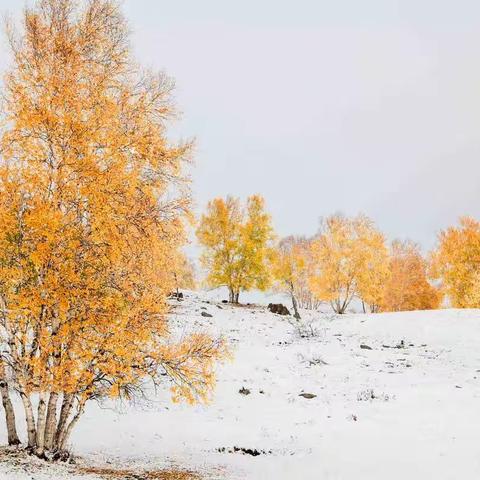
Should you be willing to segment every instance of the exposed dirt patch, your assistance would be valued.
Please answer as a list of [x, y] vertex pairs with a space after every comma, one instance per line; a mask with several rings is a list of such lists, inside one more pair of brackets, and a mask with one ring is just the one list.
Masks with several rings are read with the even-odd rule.
[[176, 467], [159, 470], [125, 469], [120, 468], [95, 466], [82, 464], [85, 460], [79, 458], [78, 464], [68, 464], [60, 462], [47, 462], [29, 454], [22, 448], [0, 447], [0, 464], [8, 466], [9, 471], [26, 473], [33, 478], [39, 473], [52, 475], [52, 478], [68, 478], [71, 473], [76, 476], [91, 475], [107, 480], [203, 480], [205, 477], [193, 471], [185, 470]]
[[125, 480], [200, 480], [203, 478], [198, 474], [192, 471], [174, 470], [148, 471], [139, 471], [115, 469], [110, 468], [92, 467], [79, 467], [78, 470], [81, 473], [96, 475], [106, 479]]

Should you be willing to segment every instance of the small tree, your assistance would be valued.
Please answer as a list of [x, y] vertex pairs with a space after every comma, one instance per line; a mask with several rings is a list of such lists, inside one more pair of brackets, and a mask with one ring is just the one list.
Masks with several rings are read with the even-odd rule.
[[[384, 269], [382, 263], [385, 259], [383, 253], [385, 249], [383, 236], [375, 230], [373, 222], [363, 215], [350, 219], [340, 215], [333, 215], [323, 222], [320, 232], [312, 242], [311, 250], [314, 264], [310, 279], [310, 284], [313, 292], [319, 300], [329, 302], [336, 313], [342, 314], [356, 295], [363, 296], [365, 300], [375, 305], [378, 300], [378, 286], [383, 275]], [[374, 287], [368, 284], [373, 280]]]
[[305, 255], [305, 249], [302, 248], [302, 241], [291, 236], [281, 240], [274, 252], [273, 257], [273, 276], [276, 282], [276, 288], [280, 291], [290, 296], [292, 303], [295, 318], [301, 319], [298, 309], [297, 294], [300, 282], [305, 273], [307, 267]]
[[231, 197], [224, 199], [218, 198], [209, 202], [206, 213], [202, 217], [197, 232], [197, 238], [204, 249], [201, 259], [202, 265], [208, 270], [207, 283], [213, 287], [227, 286], [229, 292], [229, 302], [238, 304], [240, 291], [249, 291], [254, 288], [261, 290], [267, 289], [271, 282], [269, 270], [269, 260], [272, 250], [273, 230], [270, 216], [264, 211], [264, 201], [261, 196], [255, 195], [248, 198], [246, 207], [241, 207], [239, 200]]
[[480, 308], [480, 222], [468, 217], [462, 217], [460, 221], [460, 227], [451, 227], [440, 233], [437, 248], [432, 254], [431, 262], [432, 266], [431, 272], [433, 277], [441, 281], [443, 289], [450, 300], [452, 306], [459, 308]]
[[299, 308], [309, 310], [315, 310], [319, 308], [321, 304], [312, 291], [310, 283], [310, 278], [315, 268], [315, 264], [312, 255], [312, 250], [311, 248], [312, 240], [304, 237], [295, 237], [295, 248], [303, 260], [304, 267], [298, 271], [296, 286], [296, 298]]
[[373, 223], [369, 219], [365, 218], [360, 223], [358, 227], [359, 231], [358, 246], [359, 261], [361, 265], [357, 277], [357, 294], [362, 302], [363, 309], [365, 313], [367, 306], [371, 313], [378, 312], [383, 301], [385, 289], [385, 285], [390, 276], [389, 261], [389, 254], [384, 235], [376, 229]]
[[438, 289], [433, 286], [428, 282], [427, 273], [427, 263], [421, 254], [420, 250], [418, 245], [411, 241], [400, 241], [396, 240], [392, 244], [390, 256], [390, 278], [385, 282], [383, 298], [380, 307], [382, 311], [400, 311], [434, 309], [438, 308], [441, 301], [441, 295]]
[[187, 258], [183, 253], [179, 252], [179, 253], [173, 260], [173, 267], [172, 271], [177, 299], [179, 296], [180, 289], [185, 289], [194, 290], [196, 287], [196, 277], [195, 266], [191, 259]]

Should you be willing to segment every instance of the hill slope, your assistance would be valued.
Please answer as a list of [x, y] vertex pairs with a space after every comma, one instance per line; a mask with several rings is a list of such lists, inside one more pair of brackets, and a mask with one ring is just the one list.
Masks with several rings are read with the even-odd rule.
[[[171, 321], [176, 332], [206, 329], [229, 338], [234, 351], [234, 360], [220, 367], [218, 385], [212, 404], [208, 406], [171, 405], [167, 391], [153, 395], [151, 400], [117, 410], [91, 405], [72, 438], [75, 452], [92, 463], [119, 465], [126, 468], [159, 468], [176, 464], [205, 473], [210, 478], [245, 479], [403, 479], [407, 478], [466, 479], [480, 478], [480, 314], [478, 310], [448, 310], [389, 314], [333, 316], [306, 312], [300, 327], [291, 319], [271, 314], [263, 307], [241, 307], [212, 303], [193, 292], [182, 302], [175, 303]], [[18, 473], [3, 478], [33, 478]], [[212, 317], [202, 317], [201, 312], [208, 312]]]

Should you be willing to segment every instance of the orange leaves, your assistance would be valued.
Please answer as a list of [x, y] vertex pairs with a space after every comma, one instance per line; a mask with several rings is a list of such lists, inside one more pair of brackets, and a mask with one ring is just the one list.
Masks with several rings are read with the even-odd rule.
[[462, 308], [480, 308], [480, 222], [468, 217], [462, 217], [460, 221], [460, 227], [451, 227], [440, 233], [438, 246], [432, 255], [432, 276], [441, 280], [443, 289], [450, 299], [452, 306]]
[[304, 274], [307, 264], [307, 260], [305, 257], [305, 251], [302, 247], [302, 241], [292, 237], [288, 237], [281, 240], [273, 253], [272, 258], [273, 275], [276, 280], [285, 285], [280, 289], [285, 290], [286, 287], [288, 292], [295, 287], [292, 287], [297, 284], [298, 279]]
[[425, 260], [422, 256], [419, 248], [415, 243], [408, 241], [404, 242], [396, 241], [392, 244], [390, 260], [390, 277], [386, 283], [384, 295], [381, 305], [382, 311], [401, 311], [414, 310], [435, 309], [439, 307], [441, 300], [441, 296], [439, 290], [431, 285], [428, 281], [427, 272], [427, 264]]
[[186, 400], [189, 404], [197, 401], [208, 402], [210, 394], [215, 385], [215, 366], [219, 360], [225, 360], [230, 358], [230, 352], [224, 340], [220, 339], [215, 339], [203, 334], [194, 334], [183, 339], [181, 343], [165, 346], [159, 352], [157, 360], [174, 382], [171, 392], [174, 401]]
[[431, 286], [427, 279], [426, 264], [417, 246], [410, 242], [394, 242], [390, 253], [385, 244], [384, 236], [376, 230], [372, 222], [366, 217], [361, 216], [353, 219], [348, 219], [341, 216], [333, 216], [326, 220], [323, 230], [312, 245], [315, 273], [311, 279], [312, 287], [319, 299], [326, 301], [330, 301], [336, 312], [344, 312], [351, 300], [356, 296], [373, 312], [380, 311], [392, 311], [439, 308], [441, 297], [437, 289]]
[[[129, 54], [126, 25], [115, 3], [105, 0], [86, 2], [84, 8], [72, 0], [46, 0], [25, 12], [25, 31], [13, 41], [14, 64], [5, 81], [5, 130], [0, 140], [3, 157], [0, 166], [0, 292], [5, 314], [0, 320], [2, 340], [11, 347], [6, 356], [16, 372], [25, 372], [26, 378], [17, 378], [37, 390], [96, 395], [118, 394], [147, 375], [157, 375], [151, 368], [168, 341], [166, 295], [173, 289], [172, 266], [185, 239], [184, 227], [190, 205], [188, 188], [181, 171], [192, 144], [171, 145], [166, 136], [166, 122], [176, 112], [170, 98], [172, 83], [163, 75], [142, 74]], [[207, 348], [208, 337], [178, 345], [176, 352], [183, 358], [183, 374], [175, 377], [180, 388], [193, 388], [205, 395], [212, 385], [212, 360], [221, 356], [221, 346]]]
[[313, 291], [319, 300], [330, 302], [336, 313], [344, 313], [353, 298], [357, 295], [374, 310], [381, 299], [381, 287], [387, 275], [387, 251], [382, 234], [376, 230], [372, 221], [363, 215], [350, 219], [337, 214], [326, 219], [320, 234], [312, 241], [313, 272], [310, 283]]

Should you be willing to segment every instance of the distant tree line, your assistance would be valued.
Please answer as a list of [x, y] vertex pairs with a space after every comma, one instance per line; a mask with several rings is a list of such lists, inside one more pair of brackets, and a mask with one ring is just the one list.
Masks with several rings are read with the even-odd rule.
[[364, 311], [375, 312], [434, 309], [439, 308], [445, 298], [452, 307], [469, 308], [480, 308], [480, 223], [471, 218], [461, 218], [459, 227], [452, 227], [440, 233], [436, 249], [427, 256], [423, 255], [418, 244], [410, 240], [394, 240], [389, 246], [384, 236], [367, 216], [361, 215], [351, 218], [338, 214], [333, 215], [323, 220], [316, 235], [310, 238], [290, 236], [279, 240], [275, 237], [271, 219], [265, 210], [265, 202], [260, 195], [248, 197], [245, 207], [237, 198], [216, 198], [209, 203], [197, 229], [197, 237], [203, 249], [201, 263], [207, 273], [206, 282], [212, 287], [228, 287], [230, 303], [238, 303], [240, 292], [255, 289], [265, 291], [271, 288], [290, 296], [295, 317], [300, 317], [299, 309], [315, 309], [326, 303], [338, 314], [345, 313], [355, 298], [360, 302]]

